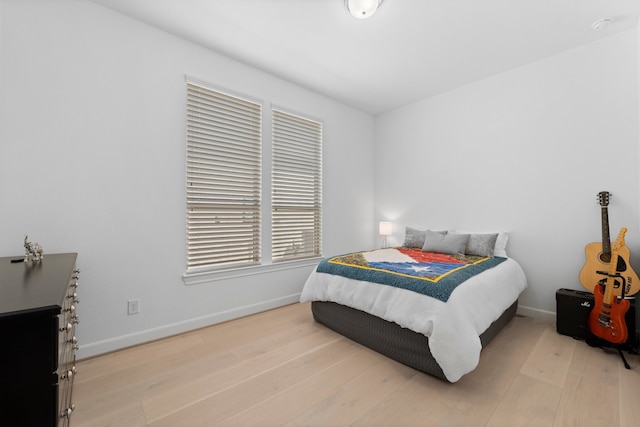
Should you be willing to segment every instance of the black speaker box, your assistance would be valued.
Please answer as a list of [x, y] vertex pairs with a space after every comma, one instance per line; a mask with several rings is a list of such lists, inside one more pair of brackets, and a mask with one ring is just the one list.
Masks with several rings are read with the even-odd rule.
[[[589, 315], [594, 305], [594, 297], [592, 292], [569, 289], [560, 289], [556, 291], [557, 312], [557, 320], [556, 325], [558, 333], [572, 337], [576, 339], [585, 340], [589, 337], [588, 320]], [[635, 296], [629, 298], [631, 305], [625, 316], [626, 324], [629, 336], [625, 345], [629, 350], [636, 351], [640, 343], [640, 318], [636, 301]]]

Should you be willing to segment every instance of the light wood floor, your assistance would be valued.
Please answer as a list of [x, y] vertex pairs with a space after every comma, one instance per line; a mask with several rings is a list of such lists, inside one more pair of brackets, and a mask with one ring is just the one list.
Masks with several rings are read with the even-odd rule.
[[617, 353], [609, 353], [556, 333], [554, 325], [540, 323], [530, 318], [516, 317], [483, 351], [478, 368], [453, 385], [402, 365], [363, 347], [313, 321], [309, 304], [296, 304], [177, 336], [79, 362], [74, 391], [76, 410], [72, 416], [72, 426], [163, 426], [180, 427], [212, 425], [237, 426], [532, 426], [637, 426], [640, 419], [640, 356], [627, 356], [632, 369], [625, 370]]

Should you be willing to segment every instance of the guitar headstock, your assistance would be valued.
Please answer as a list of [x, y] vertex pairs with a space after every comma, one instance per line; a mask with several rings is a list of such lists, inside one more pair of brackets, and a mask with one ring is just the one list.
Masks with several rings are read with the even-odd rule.
[[609, 205], [609, 201], [612, 196], [608, 191], [602, 191], [598, 193], [598, 201], [601, 207], [606, 207]]
[[612, 252], [613, 252], [617, 253], [625, 244], [625, 235], [627, 231], [627, 228], [623, 227], [622, 226], [616, 240], [612, 245]]

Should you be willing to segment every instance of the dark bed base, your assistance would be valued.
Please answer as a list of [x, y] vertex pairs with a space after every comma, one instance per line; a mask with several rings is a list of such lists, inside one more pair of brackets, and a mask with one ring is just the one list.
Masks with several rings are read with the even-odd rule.
[[[421, 371], [442, 379], [447, 380], [441, 368], [430, 353], [428, 339], [425, 335], [403, 328], [397, 324], [355, 309], [331, 302], [314, 301], [311, 305], [313, 316], [316, 321], [357, 342], [397, 361]], [[519, 301], [515, 301], [480, 337], [483, 347], [493, 339], [498, 333], [515, 315]]]

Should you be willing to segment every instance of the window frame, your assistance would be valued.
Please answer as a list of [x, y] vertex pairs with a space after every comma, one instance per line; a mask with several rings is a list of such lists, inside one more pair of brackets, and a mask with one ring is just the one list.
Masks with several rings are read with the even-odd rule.
[[[323, 122], [308, 115], [299, 113], [271, 104], [271, 108], [266, 108], [267, 102], [217, 85], [185, 75], [185, 91], [188, 91], [188, 83], [193, 84], [207, 89], [251, 102], [259, 103], [262, 107], [261, 122], [261, 198], [259, 213], [261, 217], [259, 234], [260, 242], [258, 248], [260, 255], [258, 262], [244, 265], [234, 264], [188, 268], [187, 253], [185, 255], [185, 271], [182, 276], [185, 285], [195, 285], [236, 278], [294, 269], [314, 267], [322, 258], [322, 240], [319, 241], [319, 254], [306, 258], [283, 260], [274, 262], [271, 252], [272, 240], [271, 216], [272, 210], [271, 192], [272, 158], [272, 146], [273, 108], [281, 111], [320, 123], [324, 126]], [[188, 219], [185, 217], [185, 241], [188, 233]], [[185, 153], [185, 168], [188, 160], [188, 153]], [[320, 139], [320, 151], [323, 147], [324, 140]], [[187, 192], [188, 183], [188, 177], [184, 184]], [[185, 141], [188, 126], [185, 122]], [[320, 173], [321, 183], [323, 178], [321, 168]], [[320, 222], [320, 237], [322, 232], [322, 226]], [[320, 197], [322, 197], [322, 187], [320, 187]], [[322, 207], [320, 207], [320, 217], [322, 217]]]
[[286, 262], [309, 258], [322, 257], [322, 175], [323, 121], [279, 106], [272, 105], [271, 112], [272, 135], [271, 184], [271, 263]]
[[[192, 79], [186, 78], [186, 205], [187, 239], [186, 272], [247, 267], [261, 264], [262, 231], [262, 164], [263, 116], [264, 106], [262, 102]], [[230, 175], [235, 178], [227, 180]]]

